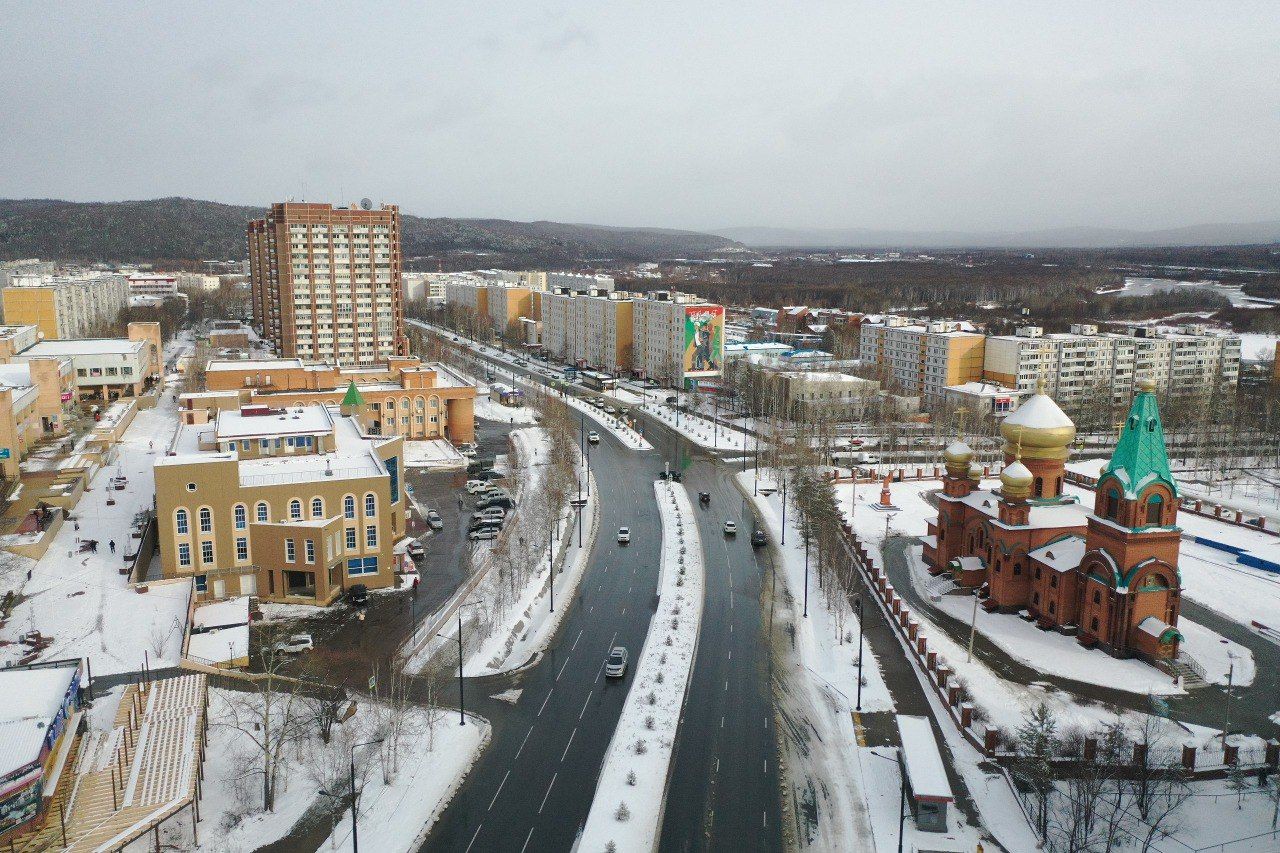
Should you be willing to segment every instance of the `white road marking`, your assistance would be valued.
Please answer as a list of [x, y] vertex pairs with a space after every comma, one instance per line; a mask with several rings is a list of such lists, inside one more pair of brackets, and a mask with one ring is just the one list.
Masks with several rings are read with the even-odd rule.
[[531, 725], [529, 730], [526, 734], [526, 736], [523, 740], [520, 747], [517, 752], [513, 760], [518, 759], [520, 754], [522, 753], [523, 749], [529, 738], [534, 727]]
[[549, 784], [543, 800], [539, 808], [538, 813], [541, 814], [549, 797], [550, 792], [556, 780], [558, 773], [553, 773], [553, 776]]
[[530, 831], [521, 849], [521, 853], [523, 853], [528, 848], [529, 842], [533, 833], [533, 827], [531, 827]]
[[510, 774], [510, 770], [508, 770], [504, 776], [502, 781], [495, 792], [495, 793], [487, 810], [492, 810], [493, 806], [496, 802], [496, 800], [507, 780]]
[[571, 651], [576, 650], [576, 646], [582, 635], [585, 629], [581, 629], [574, 642], [571, 647]]
[[580, 712], [578, 719], [581, 720], [583, 717], [588, 706], [591, 697], [593, 693], [593, 690], [589, 691], [588, 695]]
[[548, 693], [537, 715], [539, 718], [541, 714], [545, 709], [550, 697], [554, 691], [553, 687]]
[[567, 665], [569, 661], [569, 657], [566, 657], [557, 675], [555, 680], [558, 681]]
[[575, 727], [571, 733], [571, 735], [562, 754], [561, 762], [563, 762], [566, 756], [568, 751], [576, 734], [577, 727]]
[[717, 773], [719, 772], [720, 764], [720, 759], [716, 756], [715, 763], [715, 771], [713, 771]]
[[768, 763], [767, 759], [764, 759], [763, 764], [763, 772], [766, 776], [768, 772]]
[[464, 853], [469, 853], [476, 840], [481, 829], [483, 824], [481, 823], [477, 828], [469, 844]]
[[621, 611], [620, 615], [622, 615], [624, 616], [626, 612], [626, 607], [624, 606]]

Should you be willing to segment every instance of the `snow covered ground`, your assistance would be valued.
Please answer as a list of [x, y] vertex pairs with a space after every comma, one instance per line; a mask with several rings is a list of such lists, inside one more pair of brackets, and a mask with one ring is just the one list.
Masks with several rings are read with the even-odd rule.
[[577, 847], [581, 851], [604, 851], [611, 842], [618, 853], [639, 853], [656, 849], [671, 759], [695, 656], [702, 611], [704, 575], [701, 544], [689, 498], [683, 488], [666, 482], [654, 483], [663, 531], [658, 611], [653, 616], [642, 653], [634, 659], [631, 669], [632, 683], [600, 773], [592, 805]]
[[[262, 811], [261, 773], [246, 772], [261, 763], [261, 753], [250, 737], [233, 723], [233, 707], [245, 721], [244, 706], [256, 700], [256, 696], [212, 687], [209, 691], [209, 724], [201, 813], [200, 847], [192, 847], [188, 821], [171, 821], [162, 827], [162, 840], [176, 849], [244, 853], [284, 837], [311, 806], [325, 804], [320, 788], [346, 795], [348, 751], [351, 744], [385, 735], [386, 706], [359, 699], [354, 716], [335, 726], [329, 745], [323, 743], [314, 724], [301, 727], [296, 738], [284, 748], [274, 811]], [[387, 783], [383, 768], [391, 771], [391, 760], [385, 748], [357, 752], [358, 783], [363, 779], [360, 803], [359, 831], [361, 843], [380, 851], [414, 851], [489, 739], [490, 727], [483, 718], [469, 717], [467, 726], [458, 726], [456, 714], [412, 708], [398, 754], [398, 766]], [[348, 806], [322, 849], [343, 849], [351, 845], [351, 820]]]
[[[82, 656], [88, 658], [94, 676], [141, 670], [147, 660], [152, 668], [178, 665], [186, 624], [191, 581], [178, 581], [148, 584], [146, 593], [133, 589], [120, 573], [136, 513], [152, 508], [154, 497], [153, 459], [168, 443], [177, 425], [174, 404], [167, 398], [154, 408], [139, 411], [115, 451], [116, 459], [98, 470], [73, 513], [76, 522], [64, 522], [44, 556], [37, 562], [25, 564], [32, 572], [10, 571], [0, 582], [23, 597], [0, 632], [0, 639], [13, 643], [0, 648], [0, 662], [15, 663], [26, 649], [14, 641], [28, 631], [37, 630], [54, 642], [39, 655], [42, 660]], [[129, 478], [126, 490], [110, 490], [108, 481], [119, 474]], [[97, 539], [97, 553], [78, 551], [79, 540]], [[117, 545], [114, 553], [108, 545], [113, 539]]]
[[643, 397], [629, 391], [619, 391], [615, 396], [658, 419], [665, 425], [700, 446], [708, 449], [744, 453], [753, 448], [755, 439], [738, 429], [721, 424], [699, 415], [677, 412], [663, 401], [675, 392], [658, 390]]
[[530, 406], [506, 406], [496, 402], [488, 397], [487, 391], [482, 395], [478, 389], [474, 404], [474, 417], [497, 422], [530, 425], [536, 423], [536, 414]]

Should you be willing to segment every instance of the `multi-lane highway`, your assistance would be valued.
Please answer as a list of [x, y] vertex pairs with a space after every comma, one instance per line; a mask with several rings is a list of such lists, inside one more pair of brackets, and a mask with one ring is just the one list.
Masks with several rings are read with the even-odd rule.
[[[630, 682], [608, 683], [601, 672], [605, 653], [612, 644], [623, 644], [638, 654], [653, 614], [661, 532], [651, 483], [667, 461], [684, 469], [684, 485], [695, 501], [699, 490], [712, 494], [710, 507], [695, 509], [704, 547], [707, 584], [699, 649], [675, 754], [661, 838], [661, 850], [778, 850], [782, 845], [768, 647], [762, 635], [761, 584], [769, 582], [768, 561], [748, 544], [754, 521], [723, 464], [651, 422], [645, 432], [656, 449], [642, 452], [624, 448], [606, 432], [590, 458], [603, 501], [599, 536], [571, 610], [543, 659], [513, 675], [467, 681], [469, 705], [493, 723], [492, 741], [429, 836], [423, 850], [570, 850], [590, 807], [597, 775]], [[619, 547], [614, 536], [619, 526], [631, 527], [632, 544]], [[489, 697], [512, 688], [522, 691], [514, 705]], [[742, 532], [735, 539], [723, 536], [723, 522], [733, 518]]]

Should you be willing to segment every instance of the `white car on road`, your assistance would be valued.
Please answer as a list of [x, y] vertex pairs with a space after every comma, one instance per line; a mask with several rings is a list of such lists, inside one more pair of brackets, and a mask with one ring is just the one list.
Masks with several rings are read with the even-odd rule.
[[280, 653], [291, 654], [298, 654], [314, 648], [313, 640], [310, 634], [298, 634], [290, 636], [287, 640], [279, 641], [273, 645], [273, 650]]
[[611, 651], [605, 665], [605, 675], [609, 678], [620, 678], [625, 675], [628, 659], [628, 654], [626, 648], [621, 646], [615, 646]]
[[587, 433], [587, 441], [592, 444], [597, 444], [601, 441], [599, 433], [593, 430]]
[[475, 494], [483, 492], [490, 488], [489, 482], [485, 480], [468, 480], [465, 485], [466, 491], [470, 494]]
[[628, 544], [631, 540], [629, 529], [628, 527], [620, 527], [617, 536], [617, 540], [619, 544]]

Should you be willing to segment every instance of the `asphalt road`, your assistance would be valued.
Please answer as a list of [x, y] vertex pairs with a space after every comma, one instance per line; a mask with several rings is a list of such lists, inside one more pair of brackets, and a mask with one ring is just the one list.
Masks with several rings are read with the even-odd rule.
[[[605, 751], [619, 715], [627, 684], [608, 685], [600, 672], [606, 650], [614, 643], [625, 645], [635, 654], [641, 649], [656, 602], [654, 598], [661, 533], [651, 482], [667, 460], [684, 468], [684, 483], [696, 507], [699, 490], [712, 493], [711, 507], [695, 509], [703, 542], [707, 582], [701, 636], [685, 712], [677, 742], [661, 841], [662, 850], [778, 850], [782, 847], [768, 646], [762, 634], [761, 591], [767, 565], [748, 543], [754, 519], [729, 477], [732, 470], [650, 420], [646, 432], [656, 451], [626, 450], [602, 429], [602, 443], [592, 451], [592, 466], [603, 495], [600, 534], [572, 610], [543, 660], [513, 676], [468, 680], [469, 707], [490, 719], [494, 727], [491, 743], [429, 837], [423, 850], [569, 850], [587, 815]], [[514, 707], [488, 697], [512, 687], [523, 690]], [[633, 544], [622, 549], [613, 536], [619, 526], [631, 527]], [[736, 520], [741, 531], [734, 539], [723, 536], [723, 522]]]

